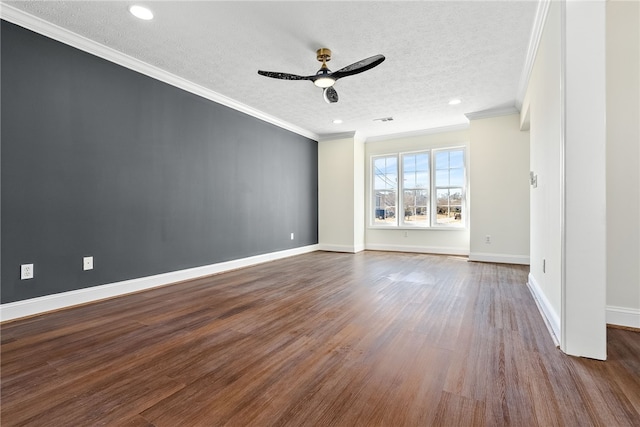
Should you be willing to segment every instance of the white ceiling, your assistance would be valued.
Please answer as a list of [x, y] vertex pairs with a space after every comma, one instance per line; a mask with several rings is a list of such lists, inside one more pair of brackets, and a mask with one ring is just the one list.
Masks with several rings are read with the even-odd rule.
[[[9, 1], [4, 3], [192, 82], [318, 137], [356, 131], [367, 137], [413, 132], [468, 123], [465, 113], [515, 106], [538, 1], [320, 1], [141, 1], [135, 3], [148, 6], [156, 17], [151, 21], [141, 21], [129, 14], [127, 7], [135, 2], [105, 1]], [[315, 74], [320, 65], [315, 58], [315, 49], [328, 46], [334, 54], [329, 66], [333, 71], [374, 54], [385, 54], [386, 61], [372, 70], [339, 80], [335, 86], [341, 99], [335, 104], [324, 103], [321, 90], [308, 81], [290, 81], [270, 79], [257, 74], [258, 69], [305, 75]], [[454, 106], [447, 105], [451, 98], [461, 98], [462, 104]], [[394, 117], [390, 122], [372, 121], [383, 117]], [[343, 119], [343, 124], [332, 124], [335, 118]]]

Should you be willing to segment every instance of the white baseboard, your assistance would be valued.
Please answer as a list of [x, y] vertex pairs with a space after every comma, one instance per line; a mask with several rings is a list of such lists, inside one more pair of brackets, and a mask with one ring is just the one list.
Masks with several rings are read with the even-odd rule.
[[469, 254], [469, 261], [501, 263], [511, 264], [530, 265], [530, 257], [527, 255], [514, 255], [506, 254], [484, 253], [473, 252]]
[[436, 254], [450, 255], [465, 256], [469, 255], [469, 251], [467, 249], [451, 247], [428, 247], [420, 246], [398, 245], [376, 244], [366, 244], [365, 247], [366, 250], [382, 251], [401, 252], [415, 253]]
[[171, 272], [129, 280], [107, 284], [24, 300], [0, 305], [0, 321], [2, 322], [39, 314], [51, 311], [123, 295], [200, 277], [224, 272], [319, 250], [319, 245], [311, 245], [302, 247], [249, 257], [220, 263]]
[[557, 346], [559, 346], [561, 334], [559, 315], [555, 311], [537, 283], [533, 275], [529, 272], [527, 284], [532, 294], [540, 312], [549, 330], [551, 336]]
[[608, 305], [606, 308], [606, 320], [607, 324], [635, 328], [640, 328], [640, 309], [630, 308], [625, 307], [613, 306]]
[[355, 253], [361, 252], [365, 249], [364, 245], [341, 245], [323, 244], [319, 244], [319, 250], [323, 251], [332, 252]]
[[[535, 299], [540, 311], [551, 330], [550, 330], [557, 345], [560, 335], [560, 321], [559, 317], [550, 304], [548, 300], [542, 292], [533, 275], [529, 272], [528, 281], [528, 286]], [[606, 308], [606, 320], [607, 324], [626, 327], [636, 328], [640, 328], [640, 309], [607, 305]]]

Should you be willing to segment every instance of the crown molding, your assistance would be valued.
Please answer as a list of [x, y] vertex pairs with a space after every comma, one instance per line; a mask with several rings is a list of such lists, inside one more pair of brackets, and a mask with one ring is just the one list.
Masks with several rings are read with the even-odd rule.
[[39, 18], [4, 3], [0, 3], [0, 18], [7, 21], [93, 55], [150, 77], [238, 111], [297, 134], [317, 141], [320, 137], [311, 131], [304, 129], [282, 120], [242, 103], [159, 68], [94, 41], [71, 31]]
[[355, 142], [362, 143], [366, 143], [366, 135], [359, 131], [351, 131], [347, 132], [321, 135], [317, 142], [334, 141], [344, 139], [351, 139]]
[[493, 108], [485, 110], [474, 112], [464, 114], [469, 120], [473, 120], [496, 117], [514, 114], [519, 114], [518, 109], [514, 106], [503, 106], [501, 107]]
[[354, 141], [358, 143], [362, 143], [362, 144], [366, 143], [367, 138], [365, 133], [364, 135], [364, 133], [360, 131], [356, 131], [354, 135]]
[[515, 105], [518, 110], [521, 110], [528, 85], [535, 61], [539, 44], [541, 40], [549, 8], [552, 0], [539, 0], [530, 38], [527, 54], [516, 94], [516, 101]]
[[469, 123], [461, 123], [459, 124], [432, 128], [399, 133], [378, 135], [367, 137], [365, 142], [373, 142], [404, 138], [417, 137], [435, 134], [467, 130], [469, 127]]
[[355, 138], [357, 132], [353, 131], [349, 131], [351, 132], [347, 132], [328, 134], [320, 135], [318, 139], [316, 140], [319, 142], [332, 141], [342, 139], [348, 139]]

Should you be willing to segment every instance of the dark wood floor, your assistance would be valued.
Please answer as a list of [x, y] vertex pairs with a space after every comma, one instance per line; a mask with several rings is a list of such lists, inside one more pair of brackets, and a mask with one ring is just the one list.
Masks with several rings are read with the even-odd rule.
[[456, 257], [366, 252], [354, 255], [318, 252], [2, 325], [1, 426], [119, 426], [285, 426], [471, 426], [494, 425], [535, 426], [640, 426], [640, 333], [616, 329], [608, 329], [608, 362], [568, 357], [555, 348], [525, 284], [528, 269], [518, 266], [472, 263]]

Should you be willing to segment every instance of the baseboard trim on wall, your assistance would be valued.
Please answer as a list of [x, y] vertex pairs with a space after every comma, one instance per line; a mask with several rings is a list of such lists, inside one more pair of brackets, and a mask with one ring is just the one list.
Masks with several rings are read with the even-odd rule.
[[7, 321], [40, 314], [73, 306], [97, 301], [162, 286], [182, 281], [229, 271], [319, 250], [319, 246], [317, 244], [234, 260], [172, 272], [107, 284], [66, 292], [39, 297], [0, 305], [0, 322]]
[[640, 329], [640, 309], [629, 308], [625, 307], [613, 306], [608, 305], [606, 308], [606, 320], [607, 324], [631, 328]]
[[560, 319], [558, 315], [555, 311], [537, 283], [533, 275], [529, 272], [527, 284], [531, 293], [542, 316], [553, 340], [556, 346], [560, 346]]
[[473, 252], [469, 254], [469, 261], [501, 263], [511, 264], [530, 265], [530, 257], [527, 255], [515, 255], [505, 254], [485, 253], [481, 253]]
[[414, 253], [437, 254], [445, 255], [468, 256], [470, 251], [461, 248], [447, 247], [430, 247], [420, 246], [398, 245], [376, 244], [365, 244], [365, 250], [383, 251], [400, 252]]
[[357, 253], [365, 250], [364, 245], [340, 245], [322, 244], [318, 244], [318, 250], [330, 252], [354, 253]]

